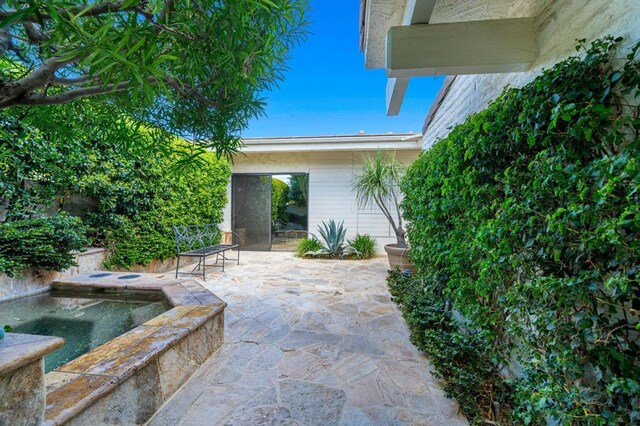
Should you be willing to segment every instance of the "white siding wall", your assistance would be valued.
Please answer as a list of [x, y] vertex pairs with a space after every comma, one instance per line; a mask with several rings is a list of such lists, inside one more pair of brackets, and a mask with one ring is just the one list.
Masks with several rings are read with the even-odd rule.
[[[537, 1], [540, 12], [536, 19], [536, 31], [538, 35], [539, 56], [531, 71], [523, 73], [490, 74], [458, 76], [437, 111], [431, 123], [424, 133], [423, 141], [424, 149], [429, 149], [437, 140], [446, 136], [452, 127], [462, 122], [471, 114], [481, 110], [508, 86], [515, 87], [521, 86], [532, 80], [545, 67], [549, 67], [566, 57], [575, 54], [576, 39], [585, 38], [589, 42], [606, 35], [621, 36], [625, 38], [623, 48], [619, 53], [622, 58], [627, 49], [640, 40], [640, 0], [532, 0], [532, 4]], [[529, 12], [523, 10], [524, 16]]]
[[[378, 251], [382, 253], [384, 245], [395, 242], [395, 236], [386, 219], [379, 211], [377, 207], [359, 209], [351, 189], [352, 178], [358, 172], [363, 155], [373, 155], [371, 152], [352, 152], [291, 153], [251, 154], [237, 156], [232, 167], [234, 173], [309, 173], [309, 231], [317, 235], [317, 228], [320, 223], [332, 219], [344, 222], [347, 229], [347, 236], [351, 237], [358, 233], [367, 233], [378, 239]], [[396, 153], [396, 158], [408, 165], [417, 157], [420, 151], [400, 151]], [[231, 229], [231, 211], [229, 203], [224, 212], [223, 229]], [[229, 186], [228, 195], [231, 200], [231, 190]]]

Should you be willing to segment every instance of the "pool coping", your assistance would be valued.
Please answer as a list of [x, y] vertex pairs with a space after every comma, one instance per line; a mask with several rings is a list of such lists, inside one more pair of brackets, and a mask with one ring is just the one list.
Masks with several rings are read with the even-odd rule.
[[0, 376], [5, 376], [22, 367], [36, 361], [51, 352], [63, 346], [65, 342], [62, 338], [56, 337], [11, 333], [6, 333], [5, 338], [0, 341]]
[[106, 277], [90, 278], [103, 271], [97, 271], [91, 274], [66, 277], [53, 282], [52, 289], [73, 289], [86, 288], [112, 290], [161, 291], [172, 306], [170, 310], [121, 335], [85, 354], [47, 373], [45, 379], [47, 386], [45, 425], [60, 425], [69, 421], [115, 389], [138, 371], [144, 368], [180, 342], [187, 336], [223, 312], [227, 304], [204, 287], [198, 279], [168, 279], [165, 274], [151, 274], [139, 273], [139, 278], [124, 281], [119, 278], [132, 273], [104, 272], [111, 274]]

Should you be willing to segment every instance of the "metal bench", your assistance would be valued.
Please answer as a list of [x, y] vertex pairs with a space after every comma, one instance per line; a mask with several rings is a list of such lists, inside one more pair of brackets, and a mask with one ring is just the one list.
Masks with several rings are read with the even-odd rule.
[[[234, 232], [230, 232], [231, 238], [231, 242], [221, 242], [222, 233], [216, 224], [202, 224], [204, 225], [174, 226], [173, 228], [176, 241], [177, 255], [176, 278], [178, 277], [181, 257], [198, 258], [198, 263], [189, 274], [200, 274], [194, 271], [201, 269], [203, 280], [206, 276], [206, 267], [221, 267], [223, 272], [225, 267], [225, 260], [231, 260], [236, 261], [239, 265], [239, 256], [240, 252], [238, 234]], [[237, 249], [237, 258], [228, 258], [225, 252]], [[214, 264], [206, 265], [206, 258], [216, 255], [216, 260]]]

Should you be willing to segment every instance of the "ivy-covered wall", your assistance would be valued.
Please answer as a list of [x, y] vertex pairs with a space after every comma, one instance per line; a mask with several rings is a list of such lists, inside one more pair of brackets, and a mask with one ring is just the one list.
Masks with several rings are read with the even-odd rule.
[[[212, 153], [200, 154], [200, 164], [196, 166], [177, 167], [178, 158], [172, 153], [157, 153], [150, 155], [130, 153], [123, 155], [119, 148], [103, 146], [96, 154], [96, 160], [88, 172], [77, 183], [82, 193], [97, 201], [96, 209], [87, 215], [85, 222], [89, 226], [95, 245], [107, 247], [106, 268], [126, 268], [136, 265], [145, 265], [155, 259], [163, 260], [175, 255], [175, 241], [171, 226], [176, 225], [187, 225], [222, 222], [222, 210], [227, 202], [226, 189], [231, 172], [226, 161], [218, 158]], [[175, 140], [176, 149], [187, 149], [186, 141]]]
[[526, 16], [535, 17], [536, 58], [526, 72], [498, 73], [453, 76], [448, 78], [454, 80], [436, 109], [426, 122], [423, 131], [423, 147], [427, 149], [450, 132], [452, 127], [463, 122], [469, 115], [482, 110], [507, 87], [520, 87], [534, 79], [544, 69], [573, 54], [577, 39], [594, 40], [608, 34], [625, 37], [619, 48], [622, 53], [632, 47], [636, 40], [640, 40], [640, 4], [635, 0], [609, 0], [605, 1], [565, 0], [521, 0], [491, 2], [485, 7], [470, 8], [462, 6], [468, 1], [454, 2], [459, 3], [458, 7], [444, 8], [435, 8], [432, 22], [461, 22], [471, 20], [514, 18]]
[[[0, 209], [3, 213], [0, 224], [0, 271], [14, 276], [27, 267], [44, 267], [56, 270], [66, 269], [73, 262], [69, 251], [80, 249], [88, 243], [107, 248], [106, 268], [124, 268], [146, 264], [155, 259], [165, 259], [176, 254], [171, 225], [180, 224], [221, 223], [222, 210], [227, 202], [226, 189], [230, 174], [229, 164], [209, 151], [193, 156], [192, 148], [186, 141], [137, 125], [131, 120], [114, 115], [114, 111], [101, 109], [88, 102], [78, 105], [50, 108], [45, 120], [41, 114], [32, 117], [30, 110], [2, 110], [0, 117]], [[83, 214], [83, 221], [65, 214], [65, 201], [80, 195], [91, 205]], [[118, 130], [108, 135], [99, 133], [105, 120], [122, 123]], [[162, 143], [162, 150], [154, 148], [155, 137], [172, 138], [172, 143]]]
[[[476, 423], [487, 420], [523, 424], [631, 424], [640, 422], [639, 344], [640, 286], [638, 279], [640, 264], [640, 67], [636, 58], [637, 46], [625, 61], [614, 61], [616, 42], [610, 38], [595, 42], [587, 51], [556, 64], [523, 88], [507, 90], [483, 111], [473, 115], [424, 153], [409, 169], [403, 184], [405, 195], [403, 210], [409, 225], [408, 233], [418, 274], [408, 286], [400, 276], [391, 276], [390, 285], [412, 329], [414, 341], [429, 353], [448, 383], [447, 388]], [[499, 372], [515, 360], [522, 370], [517, 378], [503, 379]]]

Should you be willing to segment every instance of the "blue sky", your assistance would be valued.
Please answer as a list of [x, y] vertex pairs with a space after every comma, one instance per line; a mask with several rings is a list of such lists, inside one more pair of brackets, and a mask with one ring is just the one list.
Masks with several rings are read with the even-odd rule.
[[279, 88], [267, 94], [266, 116], [252, 121], [243, 137], [354, 134], [361, 130], [370, 133], [421, 131], [424, 120], [442, 82], [442, 78], [424, 77], [411, 79], [399, 116], [387, 117], [385, 110], [385, 90], [387, 78], [384, 70], [367, 70], [364, 66], [364, 56], [359, 50], [358, 18], [359, 2], [355, 0], [311, 0], [310, 18], [312, 22], [308, 40], [294, 50], [289, 64], [290, 68]]

